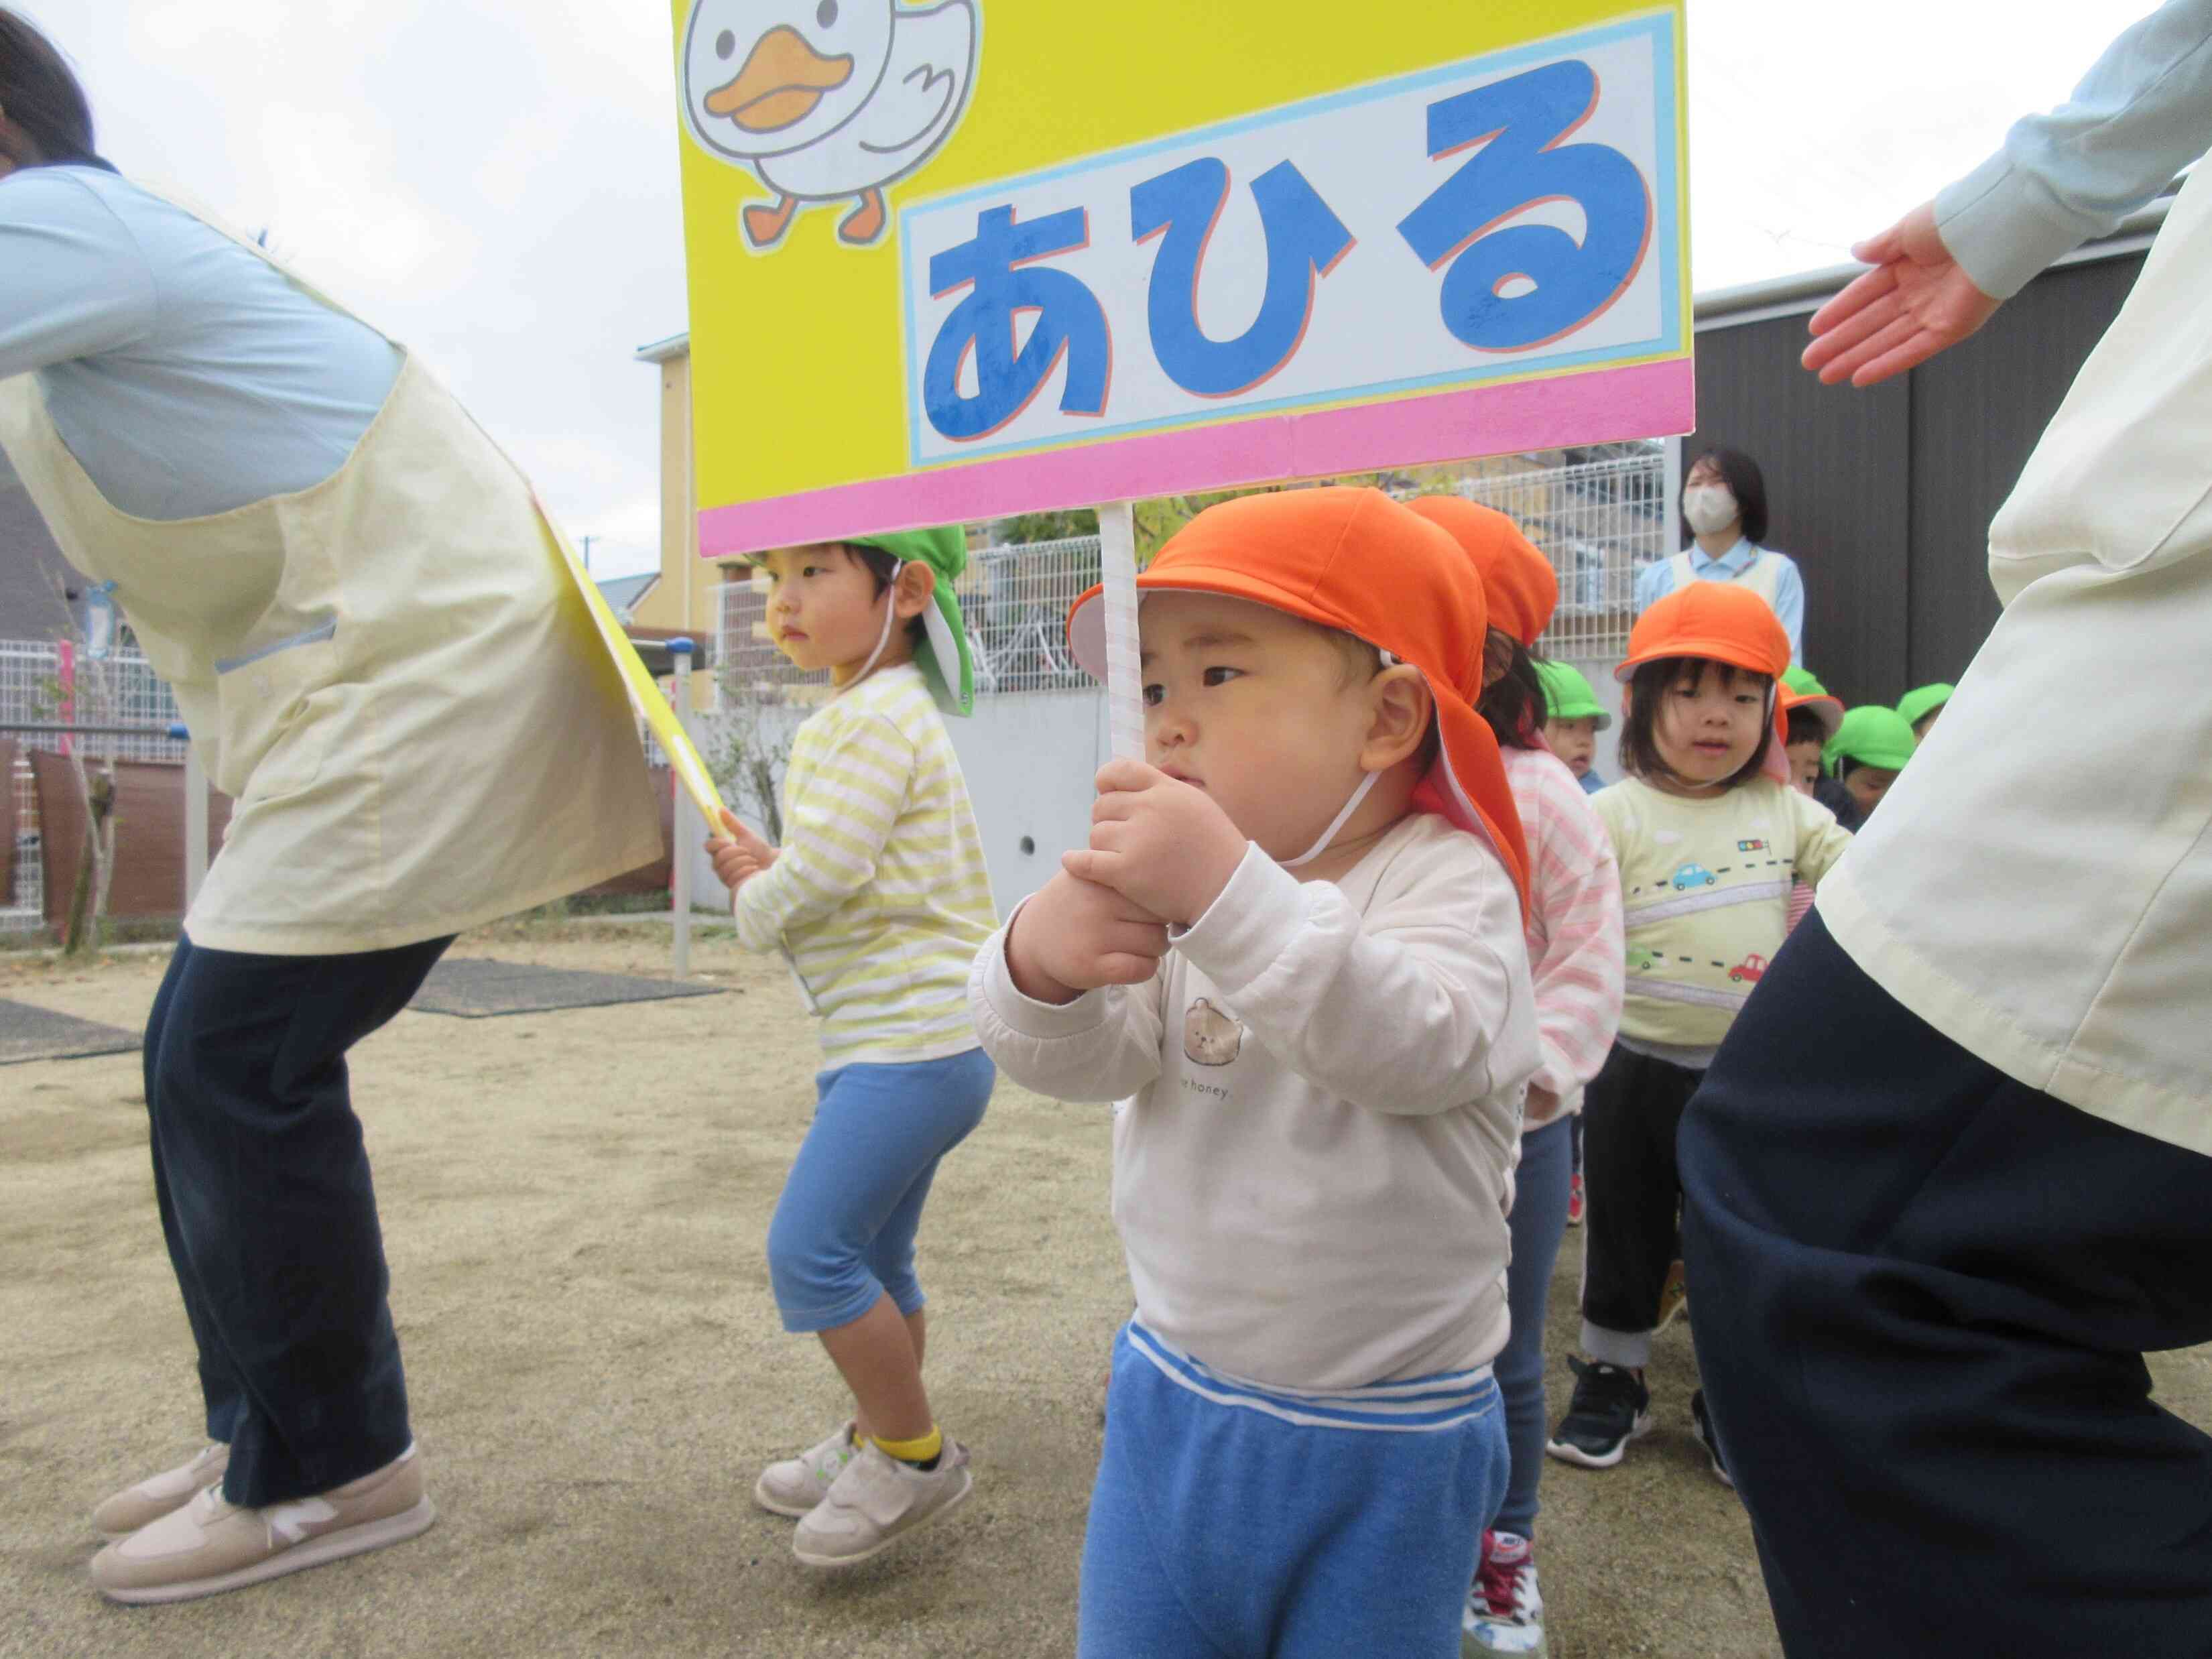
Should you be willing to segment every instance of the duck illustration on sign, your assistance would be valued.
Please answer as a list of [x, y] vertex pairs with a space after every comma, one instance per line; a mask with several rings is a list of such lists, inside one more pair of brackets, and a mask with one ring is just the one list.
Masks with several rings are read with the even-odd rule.
[[892, 0], [694, 0], [683, 43], [682, 93], [687, 125], [695, 141], [718, 158], [748, 169], [777, 195], [774, 204], [750, 204], [740, 213], [744, 242], [755, 252], [775, 249], [801, 206], [852, 201], [836, 233], [846, 246], [866, 248], [882, 240], [891, 222], [884, 188], [923, 167], [956, 129], [971, 94], [977, 69], [980, 24], [976, 0], [950, 0], [926, 8], [909, 8]]

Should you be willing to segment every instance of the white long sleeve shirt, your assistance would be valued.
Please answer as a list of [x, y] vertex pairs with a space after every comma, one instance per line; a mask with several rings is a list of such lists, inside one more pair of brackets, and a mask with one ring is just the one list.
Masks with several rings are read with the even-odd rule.
[[[1906, 1007], [1990, 1065], [2072, 1105], [2182, 1147], [2212, 1156], [2212, 1036], [2205, 939], [2212, 933], [2212, 686], [2204, 667], [2212, 616], [2212, 169], [2199, 167], [2174, 204], [2126, 304], [2082, 369], [1990, 529], [1990, 568], [2007, 609], [1920, 750], [1820, 890], [1819, 915], [1851, 957]], [[2148, 197], [2177, 165], [2212, 143], [2212, 0], [2176, 0], [2122, 36], [2075, 100], [2110, 112], [2083, 125], [2055, 117], [2011, 140], [1995, 181], [1942, 231], [1976, 279], [1996, 292], [2098, 223], [2053, 214], [2071, 176], [2103, 179], [2102, 218]]]
[[1012, 983], [1002, 931], [979, 956], [969, 989], [979, 1036], [1005, 1073], [1036, 1091], [1074, 1101], [1132, 1100], [1115, 1121], [1114, 1204], [1142, 1325], [1178, 1349], [1232, 1376], [1283, 1389], [1352, 1389], [1480, 1366], [1504, 1345], [1508, 1210], [1522, 1097], [1538, 1061], [1533, 998], [1516, 893], [1488, 848], [1433, 816], [1404, 819], [1341, 881], [1303, 883], [1255, 848], [1146, 984], [1091, 992], [1063, 1006], [1027, 999]]

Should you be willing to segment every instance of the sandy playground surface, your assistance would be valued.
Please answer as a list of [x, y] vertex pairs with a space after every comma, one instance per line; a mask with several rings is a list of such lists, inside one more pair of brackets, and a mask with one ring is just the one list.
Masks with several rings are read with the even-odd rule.
[[[355, 1053], [355, 1092], [374, 1157], [417, 1431], [442, 1520], [420, 1540], [244, 1592], [172, 1607], [127, 1610], [101, 1602], [84, 1579], [94, 1500], [194, 1450], [199, 1426], [189, 1339], [158, 1237], [137, 1056], [14, 1065], [0, 1078], [0, 1656], [615, 1655], [1062, 1656], [1073, 1653], [1076, 1570], [1112, 1333], [1128, 1305], [1108, 1212], [1108, 1117], [1103, 1109], [1060, 1106], [1002, 1083], [981, 1129], [941, 1172], [921, 1243], [933, 1318], [929, 1374], [942, 1420], [975, 1449], [975, 1494], [958, 1513], [847, 1575], [810, 1575], [788, 1555], [790, 1525], [755, 1510], [749, 1489], [761, 1463], [817, 1439], [837, 1418], [835, 1376], [816, 1346], [781, 1333], [762, 1255], [767, 1218], [812, 1103], [813, 1038], [786, 978], [723, 938], [695, 949], [694, 973], [729, 995], [476, 1020], [408, 1012]], [[1541, 1558], [1555, 1659], [1777, 1653], [1742, 1510], [1708, 1472], [1688, 1431], [1689, 1341], [1680, 1324], [1662, 1336], [1653, 1376], [1660, 1428], [1609, 1474], [1547, 1466]], [[135, 1029], [144, 1018], [164, 961], [137, 955], [82, 967], [0, 956], [0, 996]], [[665, 933], [583, 924], [517, 924], [465, 938], [455, 954], [665, 975]], [[2212, 1423], [2212, 1349], [2154, 1361], [2164, 1396], [2198, 1423]], [[1571, 1234], [1552, 1295], [1553, 1412], [1564, 1409], [1580, 1249]]]

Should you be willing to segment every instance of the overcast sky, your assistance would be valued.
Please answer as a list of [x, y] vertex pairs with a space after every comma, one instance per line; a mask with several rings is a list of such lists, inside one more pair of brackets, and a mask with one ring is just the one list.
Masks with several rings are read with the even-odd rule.
[[[592, 535], [596, 574], [651, 568], [657, 560], [657, 376], [633, 351], [686, 326], [669, 9], [661, 0], [13, 0], [71, 56], [92, 96], [104, 151], [125, 171], [176, 180], [242, 225], [270, 228], [281, 247], [337, 295], [421, 354], [518, 459], [575, 532]], [[1782, 0], [1690, 0], [1690, 70], [1693, 280], [1699, 291], [1842, 263], [1850, 246], [1987, 155], [2018, 113], [2060, 101], [2120, 26], [2152, 8], [2146, 0], [2102, 7], [2043, 0], [1855, 0], [1846, 8]]]

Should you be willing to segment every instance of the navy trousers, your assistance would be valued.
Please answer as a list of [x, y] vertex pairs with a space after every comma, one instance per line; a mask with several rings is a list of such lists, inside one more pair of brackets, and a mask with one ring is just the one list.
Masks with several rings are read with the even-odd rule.
[[2205, 1656], [2212, 1653], [2212, 1440], [2153, 1403], [2142, 1353], [2212, 1340], [2212, 1160], [2087, 1115], [1988, 1066], [1910, 1013], [1866, 976], [1824, 931], [1816, 913], [1797, 929], [1743, 1012], [1683, 1121], [1679, 1143], [1692, 1324], [1706, 1395], [1730, 1471], [1748, 1508], [1781, 1638], [1790, 1657], [1883, 1654]]
[[276, 957], [214, 951], [180, 939], [149, 1016], [143, 1054], [155, 1190], [163, 1231], [197, 1346], [209, 1437], [232, 1447], [224, 1492], [231, 1502], [257, 1507], [321, 1492], [382, 1467], [411, 1442], [400, 1355], [386, 1302], [388, 1279], [362, 1127], [349, 1104], [346, 1051], [404, 1007], [451, 939], [442, 939], [393, 950], [326, 957]]

